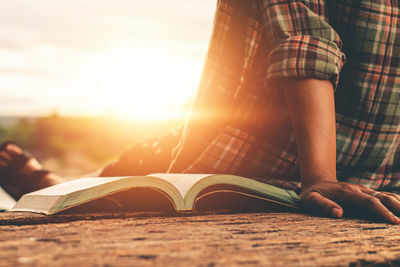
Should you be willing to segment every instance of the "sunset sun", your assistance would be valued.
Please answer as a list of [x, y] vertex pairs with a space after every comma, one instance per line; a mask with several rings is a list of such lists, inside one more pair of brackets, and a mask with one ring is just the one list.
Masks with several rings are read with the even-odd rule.
[[100, 79], [102, 80], [101, 91], [105, 92], [99, 100], [105, 102], [111, 115], [126, 118], [144, 119], [149, 118], [159, 118], [159, 119], [185, 116], [185, 111], [191, 98], [194, 94], [201, 70], [201, 64], [177, 56], [158, 53], [154, 51], [141, 52], [136, 54], [129, 52], [124, 54], [116, 53], [110, 54], [108, 60], [109, 64], [100, 68]]

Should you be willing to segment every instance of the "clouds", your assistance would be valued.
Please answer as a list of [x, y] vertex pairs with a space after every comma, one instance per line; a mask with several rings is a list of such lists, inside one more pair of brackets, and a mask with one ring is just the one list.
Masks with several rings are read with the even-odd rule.
[[[68, 104], [63, 100], [76, 98], [75, 91], [89, 90], [88, 96], [94, 93], [96, 89], [86, 89], [97, 87], [103, 83], [99, 77], [98, 64], [107, 65], [100, 68], [103, 72], [99, 76], [106, 76], [109, 71], [128, 66], [128, 62], [121, 62], [121, 52], [128, 54], [127, 58], [135, 57], [135, 54], [155, 53], [169, 55], [168, 60], [181, 61], [178, 65], [193, 64], [202, 64], [208, 42], [216, 0], [155, 0], [151, 1], [133, 0], [3, 0], [0, 12], [0, 106], [12, 102], [16, 106], [21, 102], [21, 108], [25, 108], [19, 97], [29, 98], [44, 110], [51, 110], [60, 106], [69, 114], [72, 109], [79, 110], [75, 103]], [[115, 63], [101, 62], [105, 58], [113, 58], [116, 54], [119, 59], [109, 61]], [[189, 86], [190, 81], [182, 83]], [[111, 67], [107, 64], [117, 64]], [[72, 83], [76, 88], [70, 88]], [[190, 86], [195, 88], [195, 83]]]

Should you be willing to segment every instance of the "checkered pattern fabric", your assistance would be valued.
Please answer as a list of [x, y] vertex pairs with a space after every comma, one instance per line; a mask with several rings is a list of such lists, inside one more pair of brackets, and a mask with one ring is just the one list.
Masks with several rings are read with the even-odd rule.
[[274, 80], [289, 77], [316, 78], [330, 80], [335, 88], [335, 95], [337, 130], [337, 167], [339, 179], [368, 186], [376, 189], [399, 188], [400, 180], [400, 13], [398, 1], [374, 0], [357, 1], [353, 0], [219, 0], [217, 8], [212, 38], [200, 85], [190, 118], [185, 126], [182, 137], [175, 151], [170, 170], [200, 173], [229, 173], [251, 177], [261, 177], [294, 180], [299, 179], [295, 140], [288, 115], [286, 105], [279, 91], [273, 85]]

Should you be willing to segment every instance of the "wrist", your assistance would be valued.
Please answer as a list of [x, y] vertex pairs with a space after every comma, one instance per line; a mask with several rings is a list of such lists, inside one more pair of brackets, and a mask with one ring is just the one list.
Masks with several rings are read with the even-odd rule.
[[321, 154], [316, 156], [314, 155], [310, 155], [306, 158], [299, 156], [300, 160], [300, 175], [302, 186], [307, 187], [317, 184], [325, 182], [337, 182], [336, 169], [335, 153], [333, 152], [325, 155], [330, 155], [324, 158]]
[[301, 179], [301, 187], [302, 191], [314, 185], [322, 183], [334, 183], [338, 182], [336, 175], [311, 175], [307, 176], [302, 176]]

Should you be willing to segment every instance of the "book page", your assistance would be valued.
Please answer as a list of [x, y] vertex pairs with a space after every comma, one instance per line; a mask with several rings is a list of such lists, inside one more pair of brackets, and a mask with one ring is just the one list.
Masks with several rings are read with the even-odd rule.
[[180, 192], [166, 179], [156, 177], [144, 176], [132, 176], [130, 177], [108, 177], [84, 178], [70, 181], [40, 190], [24, 195], [17, 204], [18, 206], [16, 210], [30, 210], [47, 214], [51, 214], [62, 210], [71, 207], [123, 190], [136, 187], [143, 187], [157, 189], [169, 199], [175, 205], [176, 209], [181, 209], [185, 206]]
[[162, 178], [162, 179], [167, 181], [174, 185], [180, 193], [183, 199], [185, 195], [194, 184], [200, 180], [208, 176], [213, 175], [211, 174], [187, 174], [165, 173], [153, 173], [155, 174], [150, 174], [147, 176], [152, 176]]
[[3, 187], [0, 187], [0, 211], [8, 210], [12, 208], [15, 205], [16, 201], [1, 188]]
[[128, 177], [98, 177], [96, 178], [85, 178], [74, 180], [59, 184], [49, 187], [31, 193], [29, 194], [42, 195], [64, 195], [78, 191], [84, 190], [90, 188], [107, 183], [123, 179]]

